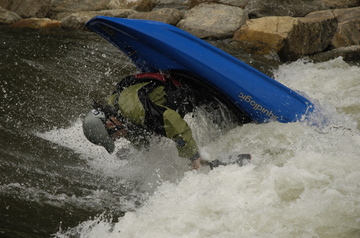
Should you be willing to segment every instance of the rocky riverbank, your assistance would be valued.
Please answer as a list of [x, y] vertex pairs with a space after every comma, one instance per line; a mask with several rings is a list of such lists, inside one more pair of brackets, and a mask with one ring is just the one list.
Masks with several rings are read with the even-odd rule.
[[291, 61], [306, 57], [316, 60], [328, 60], [339, 56], [343, 56], [345, 60], [360, 61], [360, 0], [279, 0], [275, 1], [271, 0], [76, 0], [1, 0], [0, 5], [0, 22], [13, 27], [51, 28], [61, 27], [66, 28], [84, 29], [84, 25], [88, 20], [97, 15], [101, 15], [126, 18], [154, 20], [164, 22], [178, 27], [200, 38], [219, 40], [229, 40], [242, 50], [253, 54], [262, 55], [284, 61]]

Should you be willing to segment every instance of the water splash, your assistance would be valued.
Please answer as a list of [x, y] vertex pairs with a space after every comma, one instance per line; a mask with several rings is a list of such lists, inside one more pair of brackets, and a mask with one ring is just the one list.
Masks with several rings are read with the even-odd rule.
[[[360, 68], [348, 65], [340, 58], [332, 61], [316, 64], [310, 62], [300, 61], [281, 66], [276, 73], [276, 79], [294, 89], [305, 92], [320, 103], [331, 118], [329, 125], [322, 130], [300, 122], [285, 124], [274, 122], [259, 125], [249, 124], [235, 128], [219, 136], [202, 148], [203, 152], [215, 157], [234, 152], [251, 153], [253, 157], [251, 164], [241, 167], [235, 165], [222, 167], [212, 171], [185, 172], [182, 178], [177, 182], [164, 181], [142, 207], [132, 212], [127, 212], [124, 217], [117, 222], [110, 222], [103, 220], [88, 220], [74, 229], [58, 233], [58, 237], [70, 237], [76, 235], [80, 237], [275, 237], [348, 237], [354, 238], [360, 236], [360, 166], [359, 162], [360, 148], [360, 134], [357, 127], [359, 120], [357, 109], [360, 103], [354, 96], [360, 82], [357, 80]], [[349, 104], [355, 109], [349, 111]]]

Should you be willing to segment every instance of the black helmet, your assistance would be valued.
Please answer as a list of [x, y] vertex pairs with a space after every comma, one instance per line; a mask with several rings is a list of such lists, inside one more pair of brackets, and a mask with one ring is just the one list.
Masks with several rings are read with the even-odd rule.
[[115, 144], [113, 140], [111, 139], [105, 126], [106, 117], [104, 112], [94, 109], [88, 113], [84, 119], [83, 124], [83, 129], [85, 137], [91, 142], [97, 145], [101, 145], [102, 146], [110, 153], [112, 153], [115, 149]]

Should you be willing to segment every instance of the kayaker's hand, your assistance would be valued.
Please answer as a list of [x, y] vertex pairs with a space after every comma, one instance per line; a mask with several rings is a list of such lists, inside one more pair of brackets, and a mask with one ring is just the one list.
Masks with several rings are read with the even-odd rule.
[[196, 160], [192, 161], [192, 165], [193, 169], [197, 170], [200, 166], [201, 164], [201, 159], [199, 156]]

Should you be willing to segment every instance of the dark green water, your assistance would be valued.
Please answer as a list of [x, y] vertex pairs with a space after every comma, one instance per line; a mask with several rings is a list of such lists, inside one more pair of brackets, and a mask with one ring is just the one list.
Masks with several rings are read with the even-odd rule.
[[[142, 195], [132, 181], [123, 180], [120, 176], [110, 176], [94, 168], [78, 153], [71, 149], [41, 138], [38, 134], [56, 129], [67, 128], [88, 111], [91, 107], [92, 99], [102, 99], [112, 91], [119, 78], [136, 71], [133, 65], [113, 46], [94, 33], [84, 31], [12, 29], [0, 25], [0, 193], [0, 237], [48, 237], [60, 230], [65, 230], [101, 214], [116, 219], [127, 211], [136, 207], [141, 203]], [[270, 70], [265, 63], [257, 62], [262, 71]], [[244, 61], [251, 61], [245, 53]]]
[[[74, 226], [88, 218], [105, 212], [115, 217], [123, 215], [121, 204], [115, 203], [119, 198], [128, 196], [129, 184], [94, 171], [88, 165], [80, 156], [70, 149], [62, 147], [38, 137], [34, 133], [67, 126], [77, 118], [90, 109], [92, 98], [102, 98], [111, 91], [116, 80], [134, 70], [131, 64], [112, 46], [93, 33], [82, 31], [14, 29], [2, 27], [0, 31], [0, 198], [0, 237], [48, 237], [60, 229]], [[101, 191], [102, 195], [94, 200], [95, 191]]]

